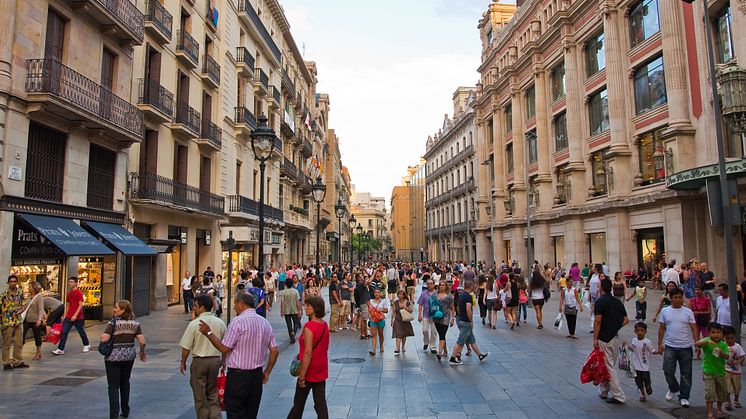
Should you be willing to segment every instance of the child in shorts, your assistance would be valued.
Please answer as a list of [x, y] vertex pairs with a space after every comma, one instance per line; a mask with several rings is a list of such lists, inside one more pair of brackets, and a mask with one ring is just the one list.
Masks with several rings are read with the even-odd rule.
[[742, 384], [741, 381], [741, 366], [746, 358], [746, 353], [740, 344], [735, 342], [736, 332], [734, 328], [730, 326], [724, 326], [723, 331], [725, 336], [725, 340], [728, 346], [729, 354], [729, 358], [726, 362], [726, 372], [727, 388], [729, 395], [728, 401], [726, 405], [726, 410], [732, 410], [730, 397], [733, 396], [733, 405], [737, 408], [741, 408], [739, 397]]
[[715, 413], [718, 418], [726, 416], [722, 409], [723, 403], [728, 402], [728, 396], [725, 366], [726, 360], [729, 359], [729, 352], [727, 343], [723, 339], [723, 330], [721, 325], [713, 322], [708, 325], [708, 330], [709, 336], [700, 340], [695, 343], [695, 347], [701, 348], [704, 355], [702, 363], [703, 377], [705, 385], [705, 399], [707, 411], [707, 419], [714, 419], [713, 410], [713, 403], [717, 404], [717, 410]]
[[635, 382], [640, 393], [640, 402], [646, 402], [646, 396], [653, 393], [651, 382], [649, 360], [654, 348], [652, 342], [646, 337], [647, 329], [647, 325], [643, 322], [639, 322], [634, 325], [634, 331], [636, 335], [629, 343], [625, 343], [625, 347], [631, 352], [631, 366], [635, 371]]

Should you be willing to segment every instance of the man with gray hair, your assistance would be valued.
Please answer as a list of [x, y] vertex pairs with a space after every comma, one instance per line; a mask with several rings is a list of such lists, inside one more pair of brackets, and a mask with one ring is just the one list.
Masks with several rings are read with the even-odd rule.
[[228, 371], [224, 399], [225, 408], [229, 418], [253, 418], [257, 417], [263, 389], [263, 383], [267, 382], [278, 357], [279, 351], [271, 325], [266, 319], [256, 313], [254, 296], [243, 290], [237, 293], [235, 299], [235, 309], [237, 316], [230, 324], [222, 341], [213, 332], [207, 323], [200, 321], [199, 331], [208, 338], [211, 344], [223, 354], [227, 355], [227, 363]]

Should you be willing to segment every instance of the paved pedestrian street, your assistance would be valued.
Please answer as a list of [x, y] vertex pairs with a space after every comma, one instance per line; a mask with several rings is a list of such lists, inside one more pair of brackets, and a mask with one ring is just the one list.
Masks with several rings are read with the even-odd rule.
[[[463, 366], [453, 366], [423, 350], [419, 324], [415, 321], [415, 338], [408, 341], [406, 353], [396, 357], [388, 326], [385, 353], [369, 357], [370, 341], [361, 341], [353, 330], [332, 334], [327, 392], [330, 417], [335, 418], [534, 418], [628, 418], [683, 417], [705, 417], [701, 365], [695, 360], [691, 410], [680, 409], [677, 403], [664, 401], [666, 387], [661, 368], [662, 356], [652, 358], [653, 394], [646, 403], [639, 402], [633, 379], [622, 375], [620, 379], [628, 400], [625, 406], [610, 406], [599, 398], [593, 386], [579, 384], [579, 371], [591, 349], [590, 322], [587, 311], [580, 315], [577, 340], [568, 339], [551, 326], [557, 313], [558, 297], [554, 294], [545, 307], [545, 329], [536, 330], [533, 310], [529, 311], [528, 323], [512, 331], [500, 320], [497, 330], [490, 330], [480, 324], [475, 327], [479, 348], [491, 354], [482, 364], [473, 356], [463, 356]], [[106, 381], [102, 357], [95, 350], [83, 355], [79, 338], [72, 333], [65, 356], [52, 357], [50, 344], [43, 344], [43, 360], [32, 362], [28, 370], [4, 371], [0, 376], [0, 418], [101, 418], [107, 415]], [[195, 417], [188, 379], [179, 373], [180, 349], [177, 342], [188, 321], [181, 305], [140, 318], [148, 343], [146, 365], [137, 361], [132, 375], [131, 418], [165, 419]], [[281, 351], [277, 365], [264, 389], [260, 418], [284, 418], [291, 408], [295, 381], [287, 372], [292, 357], [297, 354], [297, 344], [290, 346], [284, 324], [276, 309], [269, 314]], [[97, 343], [102, 326], [88, 328], [93, 344]], [[456, 340], [456, 328], [451, 328], [448, 335], [449, 352]], [[306, 417], [315, 417], [310, 396], [306, 406]], [[632, 335], [632, 326], [623, 329], [622, 339], [629, 340]], [[652, 327], [647, 337], [656, 342], [657, 327]], [[746, 410], [731, 411], [732, 417], [746, 417]], [[26, 354], [31, 358], [34, 343], [27, 341]], [[659, 293], [650, 291], [651, 303], [658, 300]], [[655, 311], [651, 306], [648, 315], [650, 320]], [[634, 312], [629, 302], [628, 313]]]

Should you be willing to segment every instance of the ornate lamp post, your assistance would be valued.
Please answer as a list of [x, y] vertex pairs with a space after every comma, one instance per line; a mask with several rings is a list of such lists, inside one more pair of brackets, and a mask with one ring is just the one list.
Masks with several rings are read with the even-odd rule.
[[362, 254], [362, 233], [363, 229], [362, 224], [358, 223], [356, 228], [354, 229], [357, 231], [358, 243], [358, 248], [359, 246], [358, 253], [358, 259], [359, 265], [361, 264]]
[[318, 176], [315, 183], [312, 187], [312, 197], [316, 205], [317, 214], [316, 233], [316, 250], [315, 254], [316, 272], [317, 277], [320, 277], [320, 259], [319, 261], [320, 253], [320, 206], [324, 200], [326, 192], [326, 185], [322, 181], [321, 177]]
[[354, 249], [353, 246], [354, 240], [354, 236], [355, 228], [357, 221], [354, 215], [355, 214], [351, 214], [348, 221], [350, 228], [350, 236], [351, 234], [349, 246], [350, 244], [350, 256], [349, 261], [350, 265], [350, 269], [351, 271], [352, 267], [354, 261], [354, 257], [353, 253]]
[[258, 116], [258, 126], [250, 133], [252, 150], [255, 158], [259, 162], [260, 170], [259, 219], [259, 229], [258, 246], [259, 250], [258, 257], [258, 277], [263, 279], [264, 269], [264, 205], [265, 186], [264, 182], [266, 162], [271, 156], [273, 150], [276, 137], [275, 133], [267, 124], [268, 118], [264, 115]]
[[336, 215], [338, 219], [339, 233], [337, 244], [338, 248], [338, 261], [341, 266], [342, 261], [341, 246], [342, 233], [341, 220], [346, 213], [346, 208], [342, 202], [340, 197], [334, 207]]

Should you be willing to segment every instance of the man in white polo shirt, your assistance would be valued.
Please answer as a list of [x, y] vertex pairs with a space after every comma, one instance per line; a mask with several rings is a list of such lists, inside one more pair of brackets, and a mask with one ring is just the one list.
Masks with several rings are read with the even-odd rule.
[[[684, 299], [683, 290], [676, 288], [669, 292], [669, 297], [671, 301], [671, 306], [662, 309], [658, 319], [659, 324], [658, 343], [658, 353], [664, 354], [663, 369], [669, 390], [665, 397], [669, 402], [678, 393], [681, 407], [689, 407], [689, 398], [692, 382], [692, 365], [694, 336], [696, 336], [696, 325], [694, 315], [691, 309], [683, 306]], [[680, 379], [678, 382], [675, 374], [677, 362], [679, 367]]]

